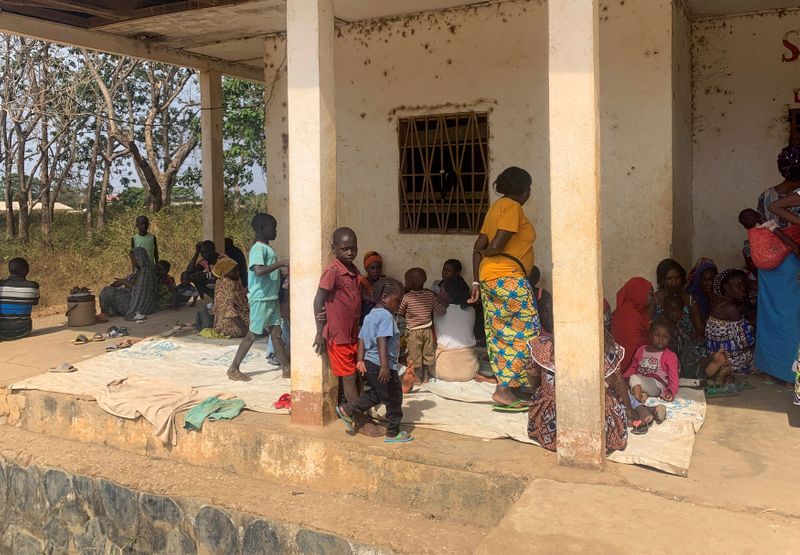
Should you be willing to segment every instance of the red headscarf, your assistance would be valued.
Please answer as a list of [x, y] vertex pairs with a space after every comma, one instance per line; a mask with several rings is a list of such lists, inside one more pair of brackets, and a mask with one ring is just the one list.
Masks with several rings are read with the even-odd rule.
[[617, 295], [617, 306], [612, 318], [611, 332], [615, 341], [625, 349], [625, 354], [619, 369], [623, 372], [627, 370], [636, 351], [639, 347], [648, 343], [649, 339], [649, 325], [652, 317], [648, 310], [649, 300], [649, 295], [653, 288], [651, 282], [641, 277], [633, 277], [620, 290]]

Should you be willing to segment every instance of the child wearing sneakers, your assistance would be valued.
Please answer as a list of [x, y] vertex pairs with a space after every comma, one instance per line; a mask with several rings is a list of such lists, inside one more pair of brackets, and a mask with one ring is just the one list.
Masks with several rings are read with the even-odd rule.
[[443, 316], [446, 312], [446, 308], [440, 304], [436, 295], [433, 291], [423, 288], [428, 277], [422, 268], [415, 267], [408, 270], [405, 275], [405, 287], [408, 292], [402, 298], [397, 314], [406, 318], [406, 330], [405, 335], [408, 358], [419, 371], [418, 376], [421, 383], [427, 383], [432, 375], [433, 366], [435, 362], [435, 346], [433, 332], [433, 313]]
[[355, 430], [353, 417], [358, 413], [365, 414], [372, 408], [382, 404], [386, 406], [386, 442], [407, 442], [413, 439], [407, 432], [399, 430], [403, 414], [402, 408], [403, 396], [401, 381], [396, 368], [398, 355], [400, 334], [395, 321], [395, 314], [399, 307], [404, 289], [399, 281], [389, 278], [380, 280], [375, 286], [374, 294], [377, 306], [365, 317], [358, 339], [357, 367], [361, 375], [365, 376], [370, 388], [355, 400], [336, 407], [337, 414], [351, 433]]

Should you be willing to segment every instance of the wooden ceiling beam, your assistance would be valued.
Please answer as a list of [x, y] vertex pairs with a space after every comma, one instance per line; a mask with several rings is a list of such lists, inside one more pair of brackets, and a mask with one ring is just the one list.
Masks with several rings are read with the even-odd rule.
[[[166, 15], [180, 12], [205, 9], [245, 3], [253, 0], [185, 0], [183, 1], [154, 5], [130, 10], [130, 15], [123, 20], [127, 21], [162, 15]], [[95, 27], [107, 25], [109, 22], [104, 17], [98, 17], [89, 19], [89, 27]]]
[[134, 10], [119, 7], [113, 8], [93, 4], [77, 0], [26, 0], [24, 3], [29, 5], [34, 4], [47, 8], [85, 14], [94, 16], [98, 16], [107, 20], [119, 21], [131, 18]]
[[87, 28], [89, 19], [74, 15], [69, 13], [38, 7], [32, 7], [29, 3], [24, 0], [0, 0], [0, 11], [6, 10], [20, 15], [43, 19], [82, 28]]
[[18, 35], [65, 45], [85, 48], [91, 50], [179, 66], [188, 67], [199, 70], [212, 71], [242, 79], [257, 82], [264, 82], [264, 73], [262, 68], [233, 62], [229, 62], [145, 42], [96, 30], [83, 29], [67, 25], [0, 11], [0, 32]]

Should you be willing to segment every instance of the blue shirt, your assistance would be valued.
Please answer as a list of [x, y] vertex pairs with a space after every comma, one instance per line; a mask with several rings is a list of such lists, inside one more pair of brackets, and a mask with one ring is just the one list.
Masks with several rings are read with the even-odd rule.
[[32, 322], [31, 317], [32, 307], [39, 302], [39, 284], [22, 278], [12, 276], [4, 280], [0, 280], [0, 340], [23, 338], [32, 331]]
[[358, 337], [364, 342], [365, 360], [370, 362], [379, 366], [381, 365], [378, 349], [377, 339], [381, 337], [388, 338], [388, 346], [389, 368], [395, 371], [398, 357], [400, 334], [393, 315], [387, 309], [375, 307], [367, 316], [366, 315]]
[[276, 300], [279, 298], [280, 280], [280, 270], [278, 269], [265, 276], [257, 276], [254, 270], [254, 266], [269, 266], [277, 263], [277, 257], [274, 251], [269, 245], [257, 241], [252, 247], [249, 252], [248, 295], [248, 301]]

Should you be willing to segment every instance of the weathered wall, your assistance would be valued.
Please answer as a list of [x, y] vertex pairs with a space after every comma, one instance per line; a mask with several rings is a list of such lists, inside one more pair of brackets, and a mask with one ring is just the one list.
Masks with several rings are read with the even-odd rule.
[[673, 256], [688, 267], [692, 262], [693, 218], [692, 169], [692, 87], [691, 26], [682, 0], [676, 1], [673, 6], [672, 43], [673, 121], [673, 158]]
[[787, 32], [795, 31], [788, 39], [800, 47], [800, 11], [777, 11], [751, 15], [704, 20], [693, 23], [694, 83], [694, 256], [712, 256], [721, 266], [742, 265], [741, 245], [746, 236], [737, 219], [738, 212], [745, 208], [755, 208], [759, 193], [781, 181], [775, 162], [778, 153], [788, 142], [788, 109], [800, 107], [795, 101], [795, 91], [799, 86], [800, 60], [784, 62], [782, 57], [793, 58], [791, 51], [781, 45]]
[[228, 553], [233, 554], [280, 553], [382, 553], [382, 549], [354, 544], [344, 538], [316, 531], [300, 525], [265, 520], [248, 514], [207, 505], [196, 500], [158, 496], [132, 490], [110, 481], [36, 466], [23, 466], [0, 459], [0, 552], [21, 555], [48, 553], [111, 553], [152, 554], [156, 553], [187, 554]]
[[[491, 180], [507, 165], [520, 165], [532, 173], [535, 189], [525, 210], [539, 232], [535, 254], [547, 282], [551, 269], [547, 121], [547, 8], [543, 0], [520, 0], [386, 21], [340, 25], [336, 47], [339, 224], [353, 227], [359, 235], [361, 252], [374, 249], [385, 255], [387, 273], [399, 276], [412, 264], [427, 268], [431, 280], [438, 276], [443, 259], [457, 257], [468, 266], [474, 236], [409, 234], [399, 234], [397, 119], [407, 115], [474, 110], [489, 110]], [[652, 275], [657, 261], [669, 254], [672, 237], [672, 173], [671, 2], [667, 0], [630, 0], [605, 6], [601, 19], [601, 86], [603, 241], [606, 296], [612, 299], [622, 282], [634, 274]], [[286, 91], [283, 38], [266, 41], [267, 83], [280, 76], [271, 89], [267, 137], [270, 208], [280, 217], [286, 213]], [[280, 222], [278, 248], [287, 251], [286, 223]]]

